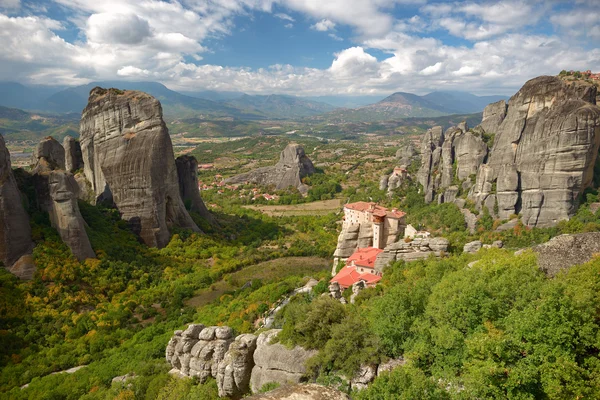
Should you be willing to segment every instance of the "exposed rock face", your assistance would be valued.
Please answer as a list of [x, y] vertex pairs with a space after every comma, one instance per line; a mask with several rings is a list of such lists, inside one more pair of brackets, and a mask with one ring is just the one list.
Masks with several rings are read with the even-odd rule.
[[468, 130], [466, 123], [462, 123], [457, 127], [451, 127], [444, 133], [441, 126], [433, 127], [426, 132], [422, 145], [421, 167], [416, 178], [423, 186], [425, 193], [425, 200], [429, 202], [433, 201], [436, 195], [440, 195], [438, 202], [453, 202], [458, 192], [458, 187], [450, 192], [444, 190], [452, 185], [455, 179], [463, 181], [476, 174], [480, 165], [485, 161], [488, 153], [488, 147], [478, 135]]
[[353, 378], [350, 383], [353, 390], [362, 390], [367, 388], [369, 383], [370, 383], [376, 378], [378, 369], [376, 365], [362, 365], [359, 370]]
[[31, 231], [28, 215], [24, 209], [19, 190], [11, 168], [10, 156], [2, 135], [0, 135], [0, 260], [8, 270], [23, 279], [31, 279], [35, 271], [32, 259], [30, 255], [33, 245], [31, 238]]
[[248, 182], [263, 186], [273, 185], [278, 189], [285, 189], [291, 186], [298, 188], [304, 194], [308, 189], [306, 185], [302, 184], [301, 179], [306, 176], [314, 173], [315, 169], [311, 161], [306, 155], [303, 147], [297, 144], [290, 144], [281, 152], [279, 161], [274, 167], [267, 167], [259, 168], [250, 172], [234, 176], [225, 180], [226, 183], [237, 184]]
[[403, 241], [397, 242], [385, 247], [384, 251], [378, 255], [375, 264], [375, 270], [382, 271], [388, 264], [399, 260], [412, 261], [427, 258], [431, 255], [438, 257], [448, 250], [449, 242], [446, 238], [416, 238], [409, 242]]
[[289, 349], [284, 345], [277, 343], [271, 344], [271, 342], [278, 334], [281, 330], [270, 330], [260, 334], [257, 341], [257, 346], [254, 356], [254, 361], [255, 365], [252, 371], [250, 384], [253, 392], [257, 392], [266, 384], [270, 382], [277, 382], [282, 384], [289, 383], [299, 383], [306, 373], [305, 363], [311, 357], [317, 354], [317, 351], [313, 351], [306, 350], [299, 346]]
[[166, 359], [181, 375], [186, 376], [197, 377], [202, 384], [209, 377], [217, 378], [219, 364], [224, 358], [229, 346], [233, 342], [232, 331], [230, 327], [205, 327], [201, 324], [192, 324], [184, 331], [176, 331], [174, 336], [170, 340], [166, 349]]
[[590, 232], [592, 233], [573, 234], [566, 234], [558, 236], [543, 244], [533, 247], [533, 251], [538, 254], [538, 264], [540, 269], [550, 276], [554, 276], [562, 270], [568, 270], [570, 267], [588, 262], [594, 255], [600, 253], [600, 232]]
[[80, 143], [70, 136], [65, 136], [63, 143], [64, 150], [65, 154], [65, 169], [69, 172], [73, 173], [79, 169], [83, 169], [84, 165], [83, 160]]
[[465, 244], [463, 248], [463, 252], [466, 253], [475, 253], [481, 249], [483, 245], [481, 241], [477, 240]]
[[600, 108], [595, 105], [596, 89], [594, 85], [578, 84], [570, 85], [554, 77], [543, 76], [530, 80], [509, 101], [507, 106], [502, 102], [492, 104], [486, 108], [480, 128], [489, 134], [495, 134], [494, 144], [486, 164], [479, 166], [476, 183], [469, 195], [480, 207], [497, 208], [499, 218], [506, 219], [512, 214], [521, 214], [523, 223], [529, 226], [550, 226], [573, 215], [578, 206], [578, 197], [592, 182], [594, 166], [600, 144]]
[[399, 149], [396, 153], [396, 157], [401, 165], [405, 165], [407, 166], [411, 164], [411, 163], [419, 154], [413, 144], [410, 143], [404, 147]]
[[33, 154], [33, 164], [35, 165], [34, 172], [38, 171], [65, 170], [65, 151], [62, 145], [52, 137], [50, 136], [43, 139], [36, 147]]
[[330, 387], [327, 387], [312, 383], [310, 384], [306, 384], [290, 385], [278, 388], [263, 394], [259, 394], [248, 397], [247, 399], [258, 400], [348, 400], [349, 398], [346, 394]]
[[80, 130], [85, 175], [91, 184], [97, 200], [112, 199], [121, 213], [124, 220], [128, 221], [140, 238], [149, 246], [163, 247], [169, 242], [169, 226], [177, 226], [199, 231], [187, 212], [179, 193], [178, 179], [171, 141], [165, 124], [162, 118], [162, 108], [158, 100], [146, 93], [135, 91], [120, 91], [113, 89], [94, 88], [90, 93], [89, 101], [82, 115]]
[[244, 334], [237, 337], [234, 342], [230, 345], [228, 350], [218, 367], [217, 382], [219, 392], [219, 396], [235, 399], [240, 398], [249, 391], [249, 387], [251, 374], [254, 364], [253, 357], [256, 347], [257, 336], [250, 334]]
[[184, 155], [175, 159], [177, 170], [180, 193], [182, 199], [186, 205], [189, 201], [189, 210], [196, 212], [211, 223], [215, 222], [214, 218], [205, 205], [200, 195], [198, 184], [197, 172], [198, 170], [198, 162], [194, 156]]
[[[74, 177], [71, 173], [64, 170], [64, 149], [57, 141], [50, 137], [44, 139], [39, 145], [36, 154], [38, 162], [33, 171], [33, 178], [38, 206], [41, 210], [48, 212], [52, 226], [57, 230], [61, 238], [67, 245], [78, 260], [82, 261], [88, 258], [96, 258], [85, 229], [85, 223], [81, 215], [78, 204], [79, 187]], [[55, 157], [59, 156], [61, 153], [63, 157], [62, 170], [60, 169], [61, 165]]]

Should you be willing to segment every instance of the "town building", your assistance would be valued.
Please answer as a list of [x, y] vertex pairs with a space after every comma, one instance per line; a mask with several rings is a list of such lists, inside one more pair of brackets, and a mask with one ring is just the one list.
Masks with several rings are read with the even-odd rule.
[[359, 202], [346, 204], [344, 207], [344, 214], [343, 229], [347, 229], [351, 225], [357, 224], [370, 226], [372, 229], [372, 247], [379, 249], [383, 249], [388, 243], [396, 241], [397, 237], [402, 237], [405, 227], [405, 213], [399, 210], [395, 209], [390, 210], [373, 202], [366, 202], [363, 201]]
[[419, 238], [429, 238], [431, 234], [427, 231], [420, 231], [415, 228], [410, 224], [408, 224], [405, 229], [404, 234], [404, 238], [408, 238], [412, 239]]
[[366, 248], [359, 248], [346, 260], [346, 264], [330, 281], [330, 283], [337, 282], [341, 289], [344, 290], [352, 286], [358, 282], [362, 281], [366, 287], [374, 287], [382, 278], [380, 272], [375, 270], [375, 262], [378, 256], [383, 250], [372, 247]]

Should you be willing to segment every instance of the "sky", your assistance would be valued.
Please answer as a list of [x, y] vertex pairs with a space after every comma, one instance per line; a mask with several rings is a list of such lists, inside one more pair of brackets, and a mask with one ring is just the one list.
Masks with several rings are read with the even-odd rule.
[[385, 95], [398, 91], [423, 94], [436, 90], [459, 90], [479, 94], [513, 94], [529, 79], [541, 75], [555, 75], [563, 69], [600, 71], [600, 0], [542, 1], [530, 0], [472, 1], [461, 2], [416, 0], [0, 0], [0, 80], [43, 85], [80, 85], [103, 80], [158, 81], [177, 91], [234, 91], [256, 94], [276, 93], [303, 96], [358, 95]]

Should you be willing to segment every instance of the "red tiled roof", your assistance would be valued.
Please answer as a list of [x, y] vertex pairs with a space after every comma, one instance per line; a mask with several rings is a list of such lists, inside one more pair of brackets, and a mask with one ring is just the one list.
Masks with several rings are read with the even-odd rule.
[[369, 285], [375, 284], [383, 278], [374, 274], [369, 273], [365, 273], [361, 274], [353, 267], [343, 267], [338, 274], [329, 281], [332, 282], [337, 282], [341, 289], [346, 289], [350, 287], [354, 284], [362, 280], [366, 282]]
[[374, 268], [374, 264], [377, 257], [383, 250], [377, 248], [371, 247], [365, 248], [359, 248], [346, 260], [346, 264], [350, 265], [352, 261], [358, 266], [370, 268]]
[[382, 206], [378, 205], [374, 202], [370, 202], [358, 201], [360, 202], [350, 203], [345, 205], [344, 207], [352, 210], [364, 212], [369, 212], [379, 217], [400, 218], [407, 214], [402, 211], [394, 209], [391, 211], [386, 208]]

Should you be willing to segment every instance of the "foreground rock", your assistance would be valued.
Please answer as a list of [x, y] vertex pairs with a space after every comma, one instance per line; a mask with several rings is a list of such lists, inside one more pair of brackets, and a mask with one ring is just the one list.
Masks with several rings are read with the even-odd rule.
[[34, 173], [37, 171], [65, 170], [65, 151], [62, 145], [52, 137], [48, 136], [41, 140], [36, 147], [33, 153], [33, 158], [32, 163], [34, 166]]
[[299, 383], [307, 372], [305, 365], [307, 360], [317, 354], [317, 350], [306, 350], [299, 346], [290, 349], [279, 343], [272, 343], [280, 331], [279, 329], [274, 329], [260, 334], [257, 340], [257, 346], [254, 356], [254, 365], [251, 376], [250, 385], [253, 392], [258, 392], [266, 383], [276, 382], [281, 384], [294, 383]]
[[440, 257], [448, 251], [449, 241], [444, 238], [416, 238], [411, 241], [400, 241], [385, 247], [383, 252], [378, 255], [375, 264], [375, 269], [381, 271], [389, 264], [399, 260], [410, 261], [425, 259], [431, 256]]
[[0, 260], [9, 271], [23, 279], [31, 279], [35, 271], [31, 254], [33, 247], [29, 217], [24, 208], [19, 190], [11, 168], [10, 156], [2, 135], [0, 135]]
[[274, 167], [267, 167], [259, 168], [250, 172], [234, 176], [225, 180], [226, 183], [233, 184], [251, 183], [263, 186], [274, 185], [277, 190], [285, 189], [291, 186], [296, 188], [303, 193], [307, 193], [308, 187], [301, 182], [302, 178], [314, 173], [315, 169], [311, 161], [306, 155], [303, 147], [297, 144], [290, 144], [281, 152], [279, 161]]
[[237, 337], [234, 342], [230, 345], [228, 350], [218, 367], [217, 382], [219, 392], [219, 396], [235, 399], [240, 398], [249, 391], [251, 374], [254, 364], [253, 357], [256, 349], [257, 337], [251, 334], [244, 334]]
[[539, 268], [549, 276], [554, 276], [563, 270], [568, 270], [570, 267], [588, 262], [595, 255], [600, 254], [600, 232], [590, 232], [592, 233], [572, 234], [566, 234], [558, 236], [543, 244], [533, 247], [533, 251], [538, 254], [538, 262]]
[[278, 388], [269, 392], [248, 397], [247, 399], [258, 400], [347, 400], [350, 398], [345, 394], [332, 388], [323, 386], [316, 384], [299, 384], [297, 385], [291, 385]]
[[593, 172], [600, 144], [600, 109], [595, 103], [596, 89], [594, 85], [575, 82], [568, 84], [555, 77], [544, 76], [529, 80], [509, 101], [507, 106], [503, 101], [489, 105], [484, 112], [484, 118], [480, 128], [488, 134], [495, 134], [494, 144], [486, 163], [479, 167], [475, 184], [468, 196], [480, 207], [487, 207], [493, 215], [496, 208], [499, 219], [508, 219], [511, 214], [521, 214], [524, 225], [542, 227], [554, 225], [559, 221], [570, 218], [577, 210], [580, 194], [592, 184]]
[[169, 242], [169, 227], [174, 226], [200, 231], [189, 215], [180, 196], [178, 179], [172, 145], [166, 125], [162, 118], [162, 108], [158, 100], [148, 94], [137, 91], [122, 91], [95, 87], [90, 93], [88, 104], [83, 111], [80, 128], [81, 136], [80, 140], [84, 163], [84, 172], [98, 201], [103, 200], [114, 201], [124, 220], [128, 221], [134, 230], [148, 246], [163, 247]]
[[61, 164], [52, 158], [57, 155], [62, 154], [64, 159], [64, 150], [58, 142], [50, 137], [43, 140], [37, 148], [42, 150], [36, 152], [37, 162], [33, 169], [33, 179], [38, 207], [49, 214], [51, 224], [57, 231], [62, 239], [77, 259], [82, 261], [88, 258], [95, 258], [96, 256], [91, 246], [85, 227], [85, 223], [79, 209], [78, 201], [79, 187], [73, 175], [69, 172], [60, 169]]
[[189, 209], [199, 214], [209, 222], [214, 223], [215, 221], [213, 215], [209, 212], [202, 199], [200, 193], [198, 186], [198, 177], [197, 173], [198, 169], [198, 162], [194, 156], [184, 155], [175, 159], [177, 170], [180, 194], [184, 204], [189, 205]]

